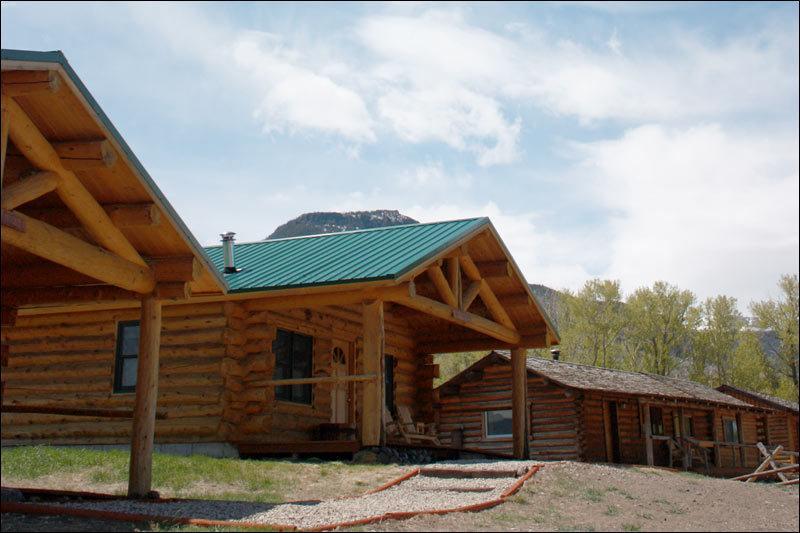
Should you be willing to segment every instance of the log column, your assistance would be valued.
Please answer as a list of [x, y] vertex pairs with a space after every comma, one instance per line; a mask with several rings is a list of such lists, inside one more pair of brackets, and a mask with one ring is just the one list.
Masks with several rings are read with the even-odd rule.
[[381, 300], [363, 302], [363, 370], [365, 374], [376, 374], [375, 380], [364, 382], [363, 391], [362, 422], [361, 434], [362, 446], [376, 446], [382, 444], [384, 423], [383, 419], [384, 393], [384, 351], [385, 343], [384, 320], [384, 306]]
[[140, 331], [136, 389], [131, 447], [128, 496], [134, 498], [145, 498], [151, 490], [152, 472], [152, 457], [154, 441], [155, 419], [158, 389], [159, 353], [162, 318], [161, 301], [151, 294], [143, 296], [141, 306]]
[[514, 457], [520, 459], [527, 459], [529, 454], [528, 445], [526, 415], [527, 395], [527, 378], [526, 355], [525, 350], [520, 348], [511, 349], [512, 381], [512, 430], [513, 452]]
[[643, 433], [645, 437], [646, 464], [650, 466], [654, 466], [653, 440], [652, 437], [652, 430], [650, 410], [650, 405], [646, 403], [642, 404], [643, 426]]

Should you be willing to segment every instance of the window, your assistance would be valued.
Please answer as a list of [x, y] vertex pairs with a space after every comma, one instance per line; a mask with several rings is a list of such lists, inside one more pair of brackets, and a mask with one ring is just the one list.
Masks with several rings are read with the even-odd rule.
[[664, 431], [663, 416], [662, 409], [657, 407], [650, 407], [651, 435], [664, 435]]
[[724, 438], [725, 442], [733, 442], [738, 443], [739, 441], [738, 427], [737, 423], [735, 419], [730, 419], [724, 418], [723, 421]]
[[386, 354], [384, 362], [384, 371], [385, 405], [391, 414], [395, 412], [394, 392], [395, 388], [394, 377], [394, 370], [396, 359], [392, 356]]
[[115, 367], [113, 388], [113, 392], [118, 393], [127, 393], [135, 391], [137, 376], [137, 368], [139, 344], [139, 321], [118, 322], [115, 357]]
[[[310, 378], [312, 373], [313, 337], [278, 329], [272, 346], [272, 350], [275, 357], [275, 365], [273, 379]], [[284, 385], [275, 387], [275, 397], [279, 400], [311, 405], [312, 401], [312, 384], [304, 385]]]
[[684, 433], [686, 437], [694, 437], [695, 435], [694, 421], [692, 416], [685, 416], [684, 419]]
[[484, 425], [485, 435], [487, 438], [512, 437], [512, 410], [502, 410], [486, 411], [484, 414]]

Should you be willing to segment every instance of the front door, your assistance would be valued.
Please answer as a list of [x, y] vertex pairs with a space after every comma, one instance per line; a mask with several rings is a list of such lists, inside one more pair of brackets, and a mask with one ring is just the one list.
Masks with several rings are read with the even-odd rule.
[[[334, 382], [331, 393], [332, 394], [331, 411], [331, 422], [344, 424], [348, 423], [348, 382], [344, 381]], [[348, 366], [349, 360], [348, 351], [348, 343], [341, 341], [334, 341], [331, 360], [331, 375], [335, 377], [342, 377], [348, 375]]]

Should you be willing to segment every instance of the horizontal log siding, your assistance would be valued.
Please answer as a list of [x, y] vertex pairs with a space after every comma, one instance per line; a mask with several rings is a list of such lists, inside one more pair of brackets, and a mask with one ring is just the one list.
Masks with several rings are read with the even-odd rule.
[[[452, 432], [462, 430], [464, 448], [478, 449], [499, 453], [512, 454], [512, 438], [485, 438], [484, 413], [492, 410], [511, 409], [511, 368], [507, 363], [485, 367], [481, 376], [461, 384], [457, 395], [440, 395], [437, 405], [438, 425], [441, 441], [446, 446], [453, 445]], [[579, 436], [580, 432], [580, 406], [570, 391], [546, 381], [539, 376], [529, 373], [528, 388], [530, 415], [529, 447], [532, 458], [547, 459], [577, 459], [580, 454]]]
[[[45, 315], [18, 318], [15, 327], [3, 329], [3, 342], [8, 344], [8, 366], [4, 370], [4, 403], [24, 405], [55, 405], [66, 408], [133, 409], [134, 394], [112, 394], [117, 321], [138, 320], [139, 312], [135, 310]], [[166, 414], [166, 419], [156, 421], [156, 443], [219, 441], [219, 428], [222, 412], [223, 378], [220, 371], [226, 343], [236, 335], [227, 326], [221, 303], [164, 306], [160, 365], [158, 410]], [[102, 444], [128, 443], [131, 429], [131, 420], [39, 414], [10, 413], [1, 415], [3, 443]]]
[[[335, 340], [342, 341], [356, 348], [354, 370], [357, 375], [363, 372], [361, 345], [363, 331], [360, 312], [353, 309], [339, 308], [326, 308], [321, 310], [245, 311], [243, 322], [245, 344], [243, 348], [230, 357], [230, 366], [243, 377], [239, 380], [232, 380], [227, 392], [226, 420], [230, 439], [239, 443], [294, 442], [312, 440], [316, 427], [331, 420], [331, 395], [333, 383], [312, 385], [312, 405], [301, 405], [275, 400], [274, 387], [264, 382], [272, 379], [275, 361], [271, 349], [272, 341], [278, 328], [314, 336], [313, 377], [331, 376], [331, 354]], [[398, 359], [395, 371], [395, 403], [412, 407], [412, 413], [418, 410], [416, 377], [419, 357], [414, 353], [411, 332], [398, 321], [386, 316], [386, 353]], [[356, 384], [356, 422], [360, 428], [362, 398], [361, 385]]]

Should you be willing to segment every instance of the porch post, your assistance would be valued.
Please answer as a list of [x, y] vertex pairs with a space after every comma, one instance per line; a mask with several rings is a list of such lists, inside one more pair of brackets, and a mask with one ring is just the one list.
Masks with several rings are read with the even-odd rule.
[[719, 444], [720, 440], [719, 431], [719, 420], [718, 411], [716, 408], [711, 411], [712, 429], [712, 438], [714, 442], [714, 463], [717, 468], [722, 468], [721, 448]]
[[384, 430], [383, 414], [384, 410], [384, 347], [385, 343], [384, 320], [384, 306], [381, 300], [363, 302], [363, 370], [365, 374], [376, 374], [375, 380], [364, 382], [363, 395], [361, 438], [363, 446], [376, 446], [381, 444], [383, 440]]
[[158, 389], [159, 353], [161, 329], [161, 302], [152, 294], [142, 296], [141, 307], [140, 331], [136, 386], [130, 461], [128, 497], [143, 498], [151, 491], [152, 469], [152, 456], [154, 440], [155, 419]]
[[681, 445], [683, 453], [683, 466], [684, 470], [689, 470], [691, 467], [691, 463], [690, 448], [688, 444], [686, 432], [684, 413], [684, 408], [680, 406], [679, 411], [679, 421], [681, 441]]
[[516, 348], [511, 350], [512, 380], [512, 428], [513, 454], [515, 458], [522, 459], [526, 459], [529, 455], [528, 444], [527, 425], [526, 421], [527, 415], [526, 409], [527, 401], [527, 377], [526, 354], [524, 349]]
[[[738, 438], [740, 445], [745, 443], [741, 413], [736, 414], [736, 419]], [[738, 450], [740, 457], [742, 467], [747, 467], [747, 458], [746, 449], [741, 445]]]
[[646, 463], [649, 467], [654, 465], [653, 441], [652, 436], [652, 429], [650, 411], [650, 405], [647, 403], [643, 403], [642, 406], [643, 421], [645, 441]]

